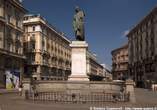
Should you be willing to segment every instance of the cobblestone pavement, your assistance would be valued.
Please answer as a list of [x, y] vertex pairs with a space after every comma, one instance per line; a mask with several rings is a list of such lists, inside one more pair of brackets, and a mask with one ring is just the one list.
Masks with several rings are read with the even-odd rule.
[[57, 104], [50, 102], [39, 102], [27, 101], [18, 96], [18, 94], [0, 94], [0, 110], [89, 110], [90, 107], [126, 107], [145, 107], [149, 106], [154, 107], [152, 106], [157, 106], [157, 92], [153, 92], [145, 89], [135, 89], [135, 91], [137, 103], [133, 104], [129, 103], [115, 103], [111, 102], [100, 104], [67, 104], [55, 103]]

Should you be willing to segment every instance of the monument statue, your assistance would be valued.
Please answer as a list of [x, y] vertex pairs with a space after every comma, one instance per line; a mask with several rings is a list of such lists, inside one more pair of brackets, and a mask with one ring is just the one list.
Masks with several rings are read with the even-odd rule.
[[84, 41], [85, 40], [84, 31], [84, 19], [85, 15], [83, 11], [78, 7], [77, 8], [76, 6], [75, 11], [76, 12], [73, 19], [73, 27], [75, 34], [76, 40], [80, 41]]

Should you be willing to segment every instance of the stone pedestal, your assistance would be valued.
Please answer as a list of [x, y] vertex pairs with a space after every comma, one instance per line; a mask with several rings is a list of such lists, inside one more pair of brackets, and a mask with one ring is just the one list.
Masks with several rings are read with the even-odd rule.
[[129, 91], [130, 95], [130, 102], [132, 103], [136, 103], [136, 100], [134, 88], [134, 84], [133, 80], [126, 80], [126, 92], [128, 93]]
[[69, 77], [69, 81], [89, 81], [87, 74], [87, 57], [86, 59], [87, 54], [88, 44], [84, 41], [72, 41], [72, 44], [71, 42], [70, 46], [72, 50], [72, 62], [71, 71], [71, 75]]

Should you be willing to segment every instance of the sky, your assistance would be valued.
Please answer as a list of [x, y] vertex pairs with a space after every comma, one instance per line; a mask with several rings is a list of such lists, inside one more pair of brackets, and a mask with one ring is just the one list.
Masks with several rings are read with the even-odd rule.
[[74, 32], [73, 33], [72, 23], [75, 7], [78, 6], [85, 12], [85, 38], [87, 42], [89, 45], [89, 50], [95, 54], [96, 54], [98, 59], [100, 63], [103, 63], [107, 65], [107, 67], [111, 68], [112, 62], [112, 60], [111, 51], [122, 46], [127, 43], [127, 39], [126, 35], [129, 30], [135, 25], [145, 16], [156, 6], [157, 6], [157, 0], [23, 0], [23, 4], [25, 8], [29, 11], [30, 14], [39, 14], [45, 18], [47, 19], [47, 21], [61, 31], [65, 33], [68, 39], [73, 40], [75, 39]]

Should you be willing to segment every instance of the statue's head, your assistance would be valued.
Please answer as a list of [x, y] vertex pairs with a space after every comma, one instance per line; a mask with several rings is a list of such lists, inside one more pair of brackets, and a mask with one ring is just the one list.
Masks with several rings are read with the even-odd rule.
[[75, 10], [76, 13], [80, 11], [80, 8], [77, 6], [76, 5]]

